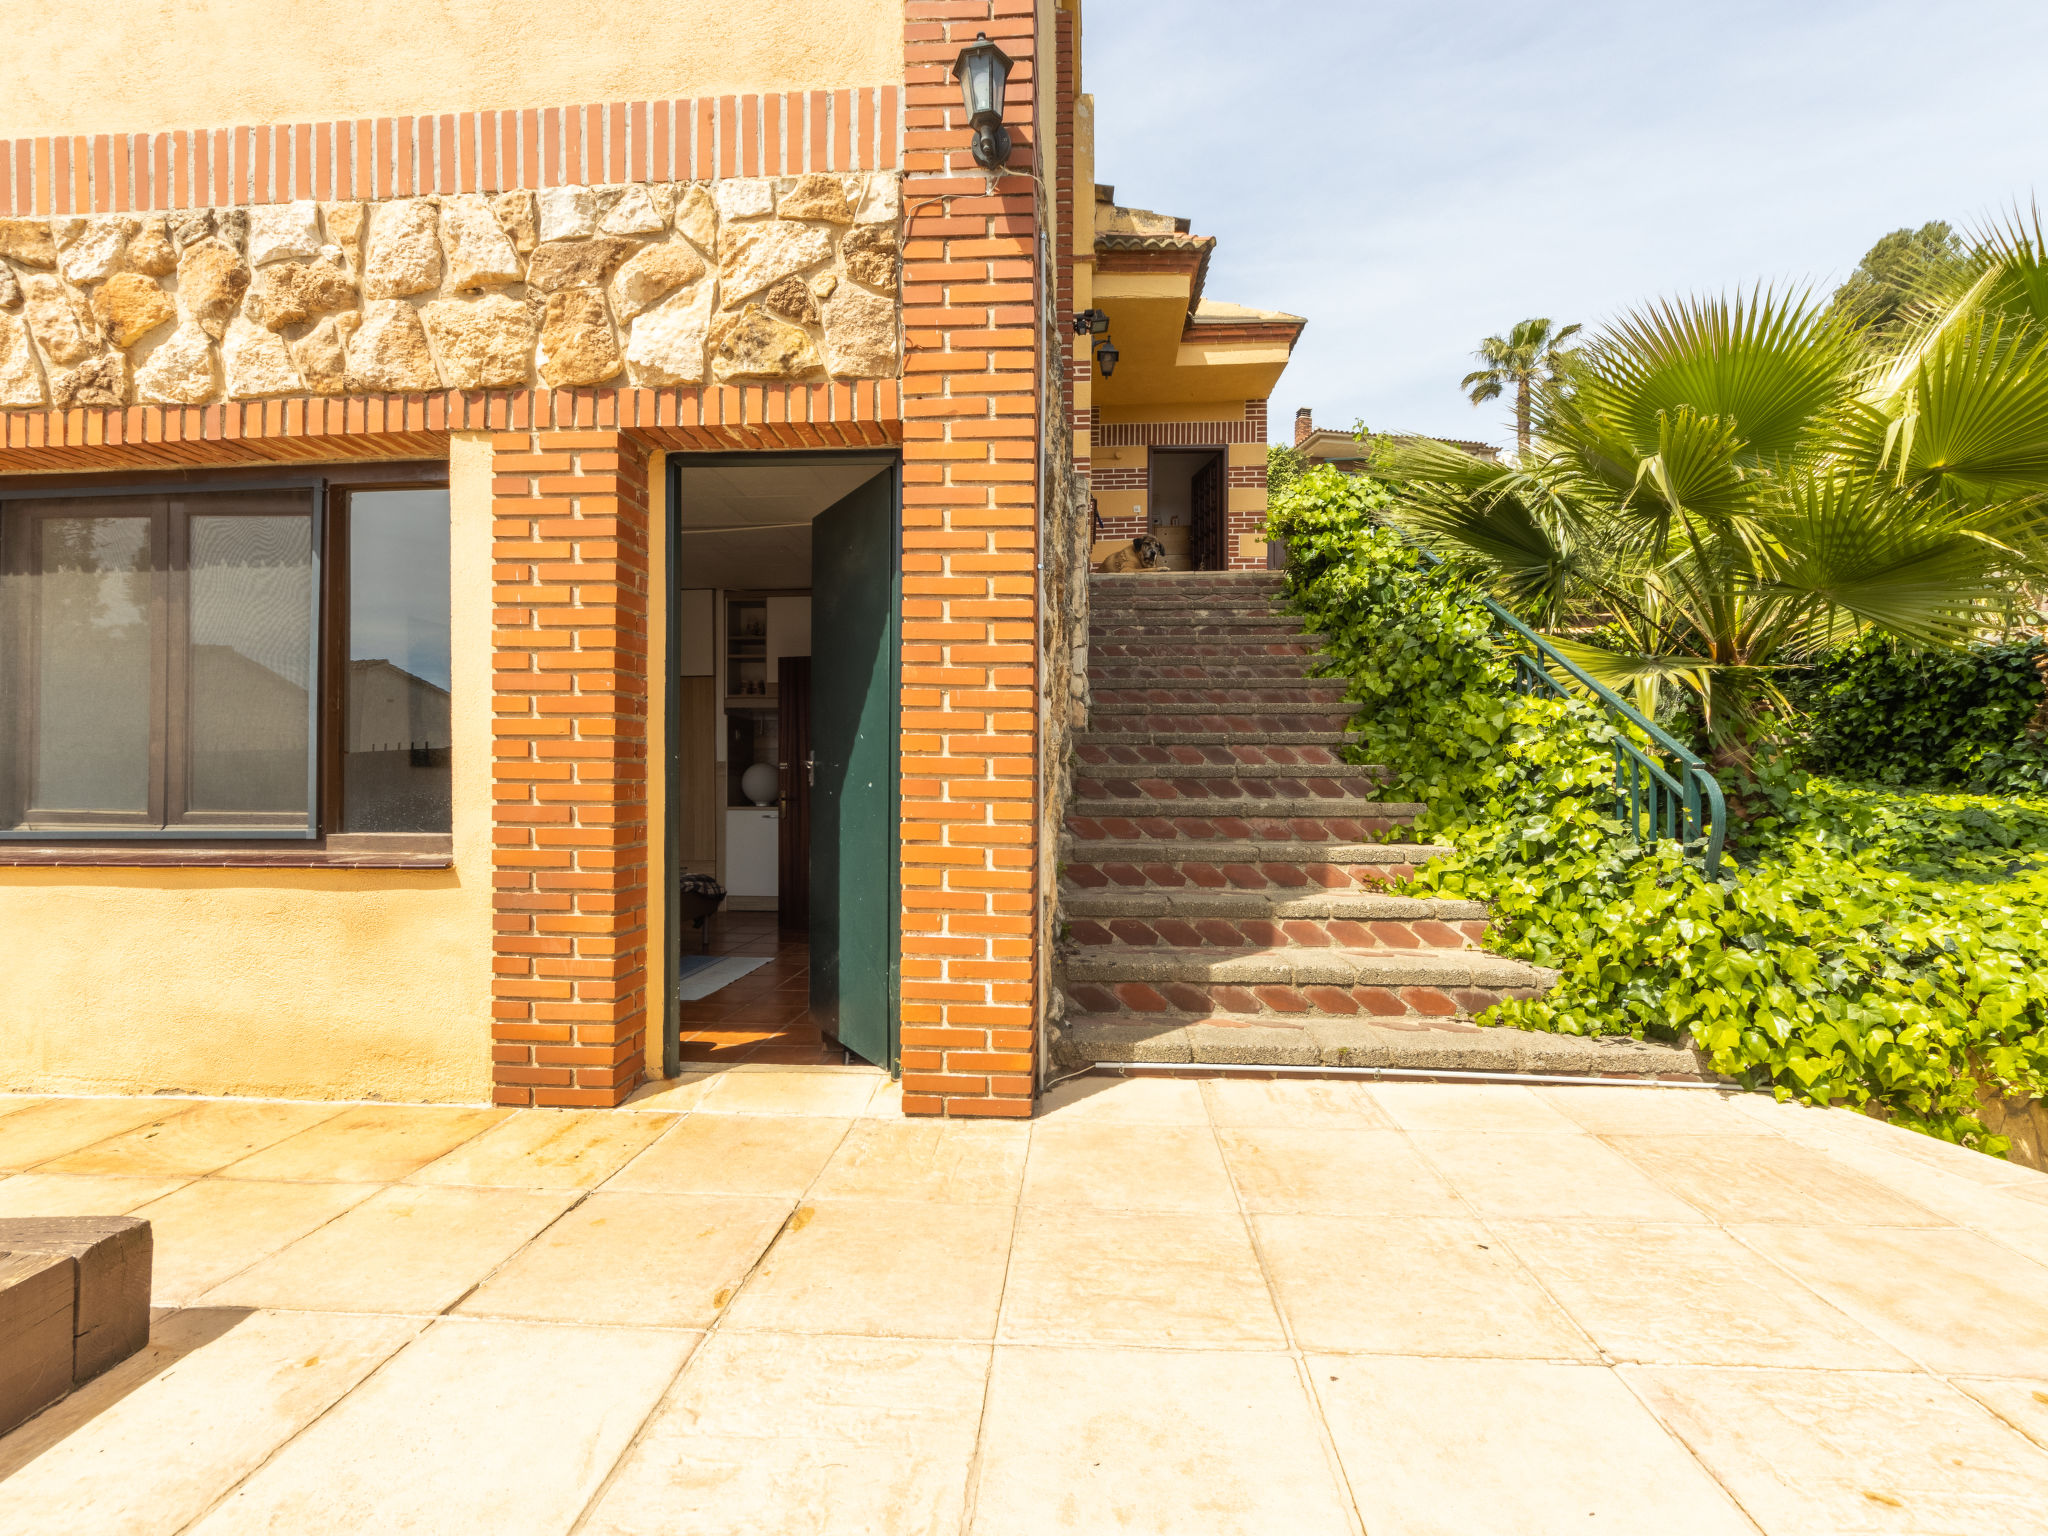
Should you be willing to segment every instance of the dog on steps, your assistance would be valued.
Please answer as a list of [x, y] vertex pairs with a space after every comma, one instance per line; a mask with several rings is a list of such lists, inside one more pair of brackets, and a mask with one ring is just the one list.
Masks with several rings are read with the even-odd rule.
[[1107, 556], [1096, 569], [1101, 573], [1112, 574], [1131, 573], [1165, 569], [1167, 554], [1164, 542], [1149, 533], [1133, 539], [1128, 548], [1120, 549]]

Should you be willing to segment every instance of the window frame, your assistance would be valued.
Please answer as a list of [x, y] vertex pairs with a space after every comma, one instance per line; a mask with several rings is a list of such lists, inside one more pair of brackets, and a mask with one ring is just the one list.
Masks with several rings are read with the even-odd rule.
[[[329, 835], [388, 838], [450, 835], [438, 833], [358, 833], [345, 830], [345, 772], [351, 609], [350, 556], [353, 514], [349, 499], [358, 492], [449, 489], [444, 465], [438, 478], [419, 475], [338, 481], [326, 487], [324, 509], [327, 540], [325, 591], [326, 619], [318, 637], [320, 714], [323, 726], [316, 755], [319, 764], [318, 823]], [[429, 466], [405, 466], [419, 471]]]
[[[341, 827], [349, 604], [347, 497], [355, 491], [449, 488], [448, 462], [440, 459], [338, 463], [286, 474], [273, 467], [177, 472], [0, 476], [0, 573], [25, 572], [35, 545], [25, 531], [41, 516], [61, 515], [61, 502], [118, 497], [165, 502], [145, 514], [150, 519], [152, 668], [150, 801], [145, 812], [77, 813], [102, 818], [61, 826], [0, 827], [0, 846], [41, 845], [87, 852], [96, 845], [142, 851], [151, 843], [168, 852], [203, 854], [210, 847], [229, 852], [256, 844], [360, 854], [379, 845], [408, 850], [446, 844], [449, 834], [344, 833]], [[265, 813], [198, 813], [208, 819], [169, 821], [174, 778], [183, 783], [189, 768], [171, 760], [182, 733], [170, 718], [174, 683], [186, 661], [175, 653], [178, 636], [189, 633], [189, 551], [174, 551], [169, 499], [190, 499], [208, 492], [303, 491], [309, 494], [311, 531], [309, 736], [307, 813], [304, 828], [250, 825], [247, 820]], [[32, 714], [15, 750], [26, 755], [35, 737]], [[18, 666], [33, 666], [32, 639]], [[173, 570], [172, 554], [184, 553], [188, 564]]]

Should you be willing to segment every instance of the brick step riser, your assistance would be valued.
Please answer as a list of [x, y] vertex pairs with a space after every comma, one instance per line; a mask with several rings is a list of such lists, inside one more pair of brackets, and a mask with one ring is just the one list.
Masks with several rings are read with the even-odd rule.
[[1258, 984], [1254, 986], [1192, 981], [1067, 982], [1063, 988], [1072, 1011], [1085, 1014], [1131, 1014], [1155, 1023], [1204, 1019], [1224, 1013], [1247, 1021], [1300, 1023], [1315, 1018], [1368, 1022], [1375, 1019], [1469, 1019], [1509, 999], [1538, 996], [1536, 989], [1502, 989], [1473, 987]]
[[1223, 748], [1227, 745], [1272, 745], [1276, 748], [1326, 748], [1332, 753], [1353, 743], [1351, 731], [1273, 731], [1271, 740], [1253, 731], [1082, 731], [1072, 739], [1082, 753], [1091, 748], [1156, 748]]
[[1294, 639], [1302, 634], [1299, 623], [1292, 620], [1214, 617], [1190, 614], [1172, 622], [1158, 621], [1090, 618], [1090, 640], [1103, 639], [1149, 640], [1164, 643], [1181, 637], [1214, 640], [1240, 638], [1253, 643]]
[[1321, 813], [1355, 821], [1393, 821], [1402, 826], [1415, 819], [1414, 811], [1397, 811], [1394, 805], [1413, 805], [1413, 801], [1384, 801], [1386, 812], [1375, 808], [1383, 804], [1374, 793], [1378, 787], [1370, 778], [1289, 780], [1285, 778], [1166, 778], [1133, 784], [1128, 778], [1095, 778], [1089, 774], [1074, 774], [1075, 813], [1095, 819], [1109, 817], [1255, 816], [1263, 805], [1285, 802], [1288, 809], [1267, 812], [1278, 817], [1295, 817], [1307, 802]]
[[[1200, 810], [1184, 807], [1175, 812], [1162, 807], [1157, 815], [1132, 815], [1128, 808], [1072, 805], [1063, 821], [1065, 830], [1078, 848], [1092, 841], [1142, 844], [1155, 842], [1185, 850], [1208, 842], [1245, 844], [1260, 843], [1349, 844], [1385, 842], [1387, 832], [1410, 826], [1418, 818], [1406, 810], [1368, 810], [1361, 814], [1272, 815], [1241, 814], [1218, 813], [1217, 807]], [[1304, 856], [1321, 862], [1319, 849], [1307, 849]]]
[[[1418, 803], [1378, 799], [1370, 795], [1332, 797], [1184, 796], [1107, 797], [1077, 791], [1068, 810], [1067, 830], [1077, 836], [1104, 835], [1112, 838], [1215, 837], [1228, 841], [1305, 840], [1327, 842], [1382, 842], [1384, 831], [1412, 825], [1422, 812]], [[1105, 830], [1097, 835], [1075, 823], [1090, 823]]]
[[[1317, 647], [1290, 639], [1259, 642], [1250, 646], [1238, 646], [1217, 642], [1196, 642], [1175, 648], [1170, 654], [1175, 658], [1221, 657], [1227, 661], [1254, 659], [1307, 663], [1322, 655]], [[1091, 642], [1090, 663], [1155, 662], [1161, 658], [1161, 649], [1151, 644], [1136, 645], [1120, 640]]]
[[1149, 737], [1128, 745], [1106, 745], [1077, 737], [1078, 770], [1104, 776], [1122, 776], [1127, 769], [1142, 774], [1167, 769], [1166, 776], [1203, 777], [1210, 768], [1225, 773], [1253, 771], [1254, 775], [1270, 777], [1306, 773], [1316, 776], [1383, 782], [1388, 775], [1371, 765], [1345, 762], [1335, 748], [1291, 742], [1249, 743], [1234, 740], [1205, 748], [1189, 745], [1152, 744]]
[[1431, 919], [1280, 918], [1172, 916], [1072, 916], [1065, 919], [1065, 938], [1084, 949], [1116, 952], [1164, 947], [1229, 950], [1299, 948], [1393, 951], [1472, 951], [1483, 947], [1487, 924], [1484, 920], [1446, 921]]
[[1290, 682], [1309, 679], [1309, 669], [1299, 655], [1277, 655], [1260, 663], [1244, 657], [1214, 657], [1211, 662], [1192, 662], [1185, 656], [1170, 662], [1103, 662], [1099, 659], [1087, 666], [1087, 679], [1099, 687], [1128, 677], [1143, 682], [1207, 682], [1212, 678], [1285, 678]]
[[1090, 710], [1090, 727], [1125, 734], [1140, 732], [1199, 730], [1232, 733], [1284, 734], [1296, 730], [1318, 733], [1346, 730], [1355, 711], [1348, 707], [1316, 711], [1229, 711], [1192, 707], [1162, 711], [1141, 707], [1096, 705]]
[[[1219, 713], [1335, 711], [1346, 707], [1341, 689], [1318, 689], [1312, 688], [1278, 689], [1249, 687], [1245, 688], [1171, 689], [1142, 689], [1099, 688], [1092, 690], [1094, 708], [1137, 709], [1162, 705], [1180, 705], [1208, 707]], [[1248, 711], [1245, 706], [1265, 706], [1263, 710]]]
[[1298, 896], [1320, 892], [1335, 894], [1377, 894], [1415, 874], [1419, 866], [1391, 864], [1352, 865], [1311, 862], [1282, 864], [1277, 862], [1212, 864], [1195, 857], [1140, 861], [1121, 860], [1099, 864], [1082, 860], [1063, 861], [1061, 871], [1062, 888], [1073, 891], [1157, 892], [1163, 894], [1211, 891], [1283, 896]]
[[1266, 572], [1152, 572], [1140, 573], [1091, 573], [1089, 585], [1092, 594], [1143, 595], [1160, 591], [1189, 590], [1213, 592], [1220, 595], [1247, 592], [1283, 593], [1286, 585], [1285, 574]]

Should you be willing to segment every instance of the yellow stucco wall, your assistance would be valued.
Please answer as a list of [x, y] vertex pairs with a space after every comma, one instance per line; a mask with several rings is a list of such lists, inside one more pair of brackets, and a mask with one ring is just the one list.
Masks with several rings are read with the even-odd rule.
[[490, 448], [481, 434], [457, 436], [451, 448], [454, 869], [445, 871], [0, 869], [0, 1090], [145, 1092], [476, 1102], [488, 1100], [491, 948]]
[[354, 0], [133, 0], [88, 11], [47, 2], [8, 6], [0, 58], [0, 138], [69, 133], [162, 131], [183, 128], [888, 84], [903, 79], [901, 0], [667, 0], [659, 4], [598, 0], [553, 0], [541, 5], [495, 0], [431, 0], [409, 5], [366, 5]]

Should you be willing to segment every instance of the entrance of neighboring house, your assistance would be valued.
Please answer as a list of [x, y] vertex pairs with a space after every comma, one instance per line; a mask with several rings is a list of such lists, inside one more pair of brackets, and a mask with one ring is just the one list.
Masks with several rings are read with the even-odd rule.
[[1168, 566], [1173, 569], [1220, 570], [1228, 567], [1223, 449], [1210, 447], [1193, 449], [1152, 449], [1148, 456], [1150, 530], [1166, 544]]
[[[669, 659], [668, 823], [671, 954], [678, 956], [664, 1044], [668, 1071], [724, 1063], [864, 1060], [893, 1069], [897, 1058], [897, 686], [899, 478], [893, 454], [672, 454], [668, 479]], [[725, 895], [699, 929], [693, 919], [713, 898], [689, 890], [696, 877], [713, 876]]]

